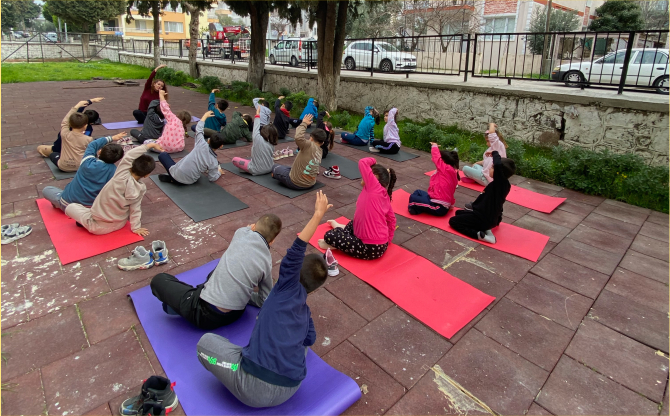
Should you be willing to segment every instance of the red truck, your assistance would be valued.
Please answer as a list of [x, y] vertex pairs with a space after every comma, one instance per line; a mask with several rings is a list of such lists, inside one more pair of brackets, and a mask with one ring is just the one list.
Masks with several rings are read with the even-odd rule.
[[[243, 26], [223, 26], [219, 23], [209, 23], [209, 32], [208, 39], [205, 46], [205, 56], [218, 55], [225, 59], [229, 59], [231, 54], [231, 45], [228, 36], [241, 34], [243, 35], [250, 34], [249, 30]], [[233, 48], [233, 52], [236, 59], [241, 59], [243, 55], [248, 55], [248, 42], [234, 42]]]

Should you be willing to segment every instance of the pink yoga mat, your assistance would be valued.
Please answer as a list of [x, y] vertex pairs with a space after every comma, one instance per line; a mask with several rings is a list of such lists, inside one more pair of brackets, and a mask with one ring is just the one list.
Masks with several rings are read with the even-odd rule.
[[[566, 198], [553, 197], [541, 194], [515, 185], [511, 185], [511, 189], [506, 201], [544, 213], [550, 213], [566, 200]], [[460, 172], [461, 180], [458, 185], [477, 191], [482, 192], [485, 187], [470, 179], [468, 179], [462, 171]], [[425, 175], [432, 176], [436, 171], [425, 172]]]
[[76, 226], [76, 221], [68, 217], [59, 209], [53, 207], [51, 203], [42, 197], [36, 201], [48, 233], [51, 238], [62, 264], [67, 264], [110, 251], [143, 240], [143, 237], [131, 232], [129, 223], [122, 229], [106, 235], [93, 235], [83, 228]]
[[[340, 265], [362, 280], [374, 287], [403, 309], [445, 337], [450, 338], [474, 318], [495, 299], [446, 272], [431, 262], [395, 244], [390, 244], [383, 257], [376, 260], [361, 260], [353, 258], [337, 250], [334, 253]], [[319, 226], [310, 243], [318, 249], [318, 242], [331, 227], [327, 223]], [[343, 225], [349, 222], [348, 218], [341, 217], [335, 220]]]
[[426, 214], [415, 215], [411, 215], [408, 210], [408, 206], [410, 194], [401, 189], [393, 192], [393, 197], [392, 206], [395, 214], [403, 216], [414, 220], [440, 229], [463, 237], [498, 250], [505, 252], [536, 262], [541, 254], [549, 239], [549, 237], [536, 232], [512, 225], [503, 222], [497, 227], [492, 230], [497, 240], [496, 244], [492, 244], [478, 240], [471, 239], [457, 232], [450, 227], [448, 222], [458, 209], [452, 208], [447, 215], [443, 217], [437, 217]]

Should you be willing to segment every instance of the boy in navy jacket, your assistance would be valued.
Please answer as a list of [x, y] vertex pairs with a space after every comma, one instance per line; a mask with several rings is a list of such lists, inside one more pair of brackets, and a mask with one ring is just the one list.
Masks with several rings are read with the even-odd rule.
[[248, 345], [243, 348], [218, 335], [210, 333], [204, 335], [197, 344], [198, 357], [203, 366], [217, 377], [235, 397], [248, 406], [255, 407], [271, 407], [284, 403], [298, 390], [307, 373], [305, 357], [309, 346], [314, 344], [316, 336], [310, 310], [306, 303], [307, 295], [322, 285], [327, 277], [327, 266], [323, 256], [316, 254], [305, 255], [306, 247], [327, 210], [332, 207], [323, 192], [318, 190], [314, 215], [299, 235], [281, 262], [278, 280], [265, 301], [259, 314]]

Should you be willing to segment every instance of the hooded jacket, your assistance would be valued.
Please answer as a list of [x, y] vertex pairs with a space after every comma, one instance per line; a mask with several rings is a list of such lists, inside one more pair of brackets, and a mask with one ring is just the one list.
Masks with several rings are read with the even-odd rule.
[[258, 98], [254, 98], [253, 101], [253, 105], [257, 111], [260, 105], [260, 127], [270, 124], [270, 120], [272, 112], [269, 108], [259, 103], [260, 100]]
[[431, 176], [428, 191], [429, 196], [432, 202], [439, 204], [449, 209], [455, 202], [454, 194], [458, 184], [458, 175], [456, 170], [451, 166], [446, 164], [442, 159], [439, 148], [436, 144], [431, 147], [431, 158], [437, 169], [435, 173]]
[[288, 134], [291, 126], [296, 127], [301, 124], [300, 120], [290, 118], [290, 115], [281, 110], [282, 103], [281, 100], [277, 99], [274, 106], [275, 116], [273, 123], [277, 130], [279, 139], [284, 139]]
[[160, 108], [160, 100], [152, 100], [148, 107], [147, 116], [145, 119], [141, 133], [142, 140], [146, 140], [150, 139], [155, 140], [161, 137], [165, 123], [164, 116]]
[[364, 114], [364, 117], [359, 124], [357, 131], [355, 133], [356, 136], [365, 141], [369, 141], [374, 139], [374, 132], [375, 118], [372, 116], [371, 111], [374, 107], [370, 106], [366, 106]]
[[244, 139], [249, 142], [252, 142], [252, 133], [249, 129], [249, 127], [246, 122], [242, 117], [242, 114], [239, 112], [235, 112], [230, 123], [226, 124], [221, 131], [224, 136], [224, 144], [232, 144], [239, 140]]
[[208, 128], [216, 131], [220, 131], [227, 123], [227, 119], [225, 114], [220, 111], [216, 104], [216, 98], [215, 93], [210, 93], [208, 105], [208, 110], [213, 112], [215, 116], [206, 118], [204, 128]]
[[62, 139], [61, 150], [61, 155], [58, 161], [58, 168], [65, 172], [74, 172], [78, 169], [87, 147], [92, 140], [91, 137], [83, 133], [74, 131], [70, 129], [69, 120], [70, 115], [78, 111], [77, 107], [72, 107], [62, 121], [60, 134]]
[[499, 139], [498, 135], [494, 132], [488, 134], [489, 144], [490, 142], [489, 148], [485, 152], [483, 158], [483, 173], [489, 183], [495, 179], [489, 175], [490, 169], [493, 165], [493, 158], [485, 156], [486, 153], [489, 152], [497, 151], [501, 158], [506, 158], [506, 149], [504, 143]]
[[315, 120], [318, 116], [318, 110], [316, 106], [314, 104], [314, 98], [310, 98], [307, 103], [307, 104], [300, 117], [300, 121], [301, 120], [308, 114], [312, 114]]
[[66, 205], [70, 203], [77, 203], [86, 206], [92, 206], [97, 196], [101, 190], [113, 176], [116, 170], [115, 163], [107, 163], [97, 158], [97, 152], [109, 143], [113, 141], [111, 136], [96, 139], [88, 145], [78, 170], [72, 182], [66, 185], [61, 195], [61, 199]]
[[376, 164], [376, 158], [369, 157], [359, 160], [359, 168], [363, 181], [364, 185], [356, 203], [356, 208], [354, 216], [354, 235], [358, 238], [365, 244], [373, 244], [378, 245], [392, 242], [394, 235], [396, 224], [396, 219], [387, 190], [383, 187], [375, 176], [372, 171], [372, 166]]
[[166, 123], [161, 135], [157, 141], [166, 153], [172, 153], [181, 152], [185, 147], [185, 130], [182, 122], [171, 110], [167, 101], [160, 101], [160, 108], [166, 119]]
[[399, 129], [396, 123], [396, 116], [398, 109], [394, 107], [389, 111], [388, 116], [388, 121], [384, 127], [383, 134], [383, 140], [387, 143], [395, 144], [400, 148], [401, 142], [399, 136]]

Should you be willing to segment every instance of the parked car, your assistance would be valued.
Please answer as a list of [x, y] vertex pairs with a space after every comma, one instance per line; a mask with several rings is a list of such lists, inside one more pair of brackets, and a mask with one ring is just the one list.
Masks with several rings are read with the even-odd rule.
[[[626, 50], [618, 50], [594, 61], [586, 61], [563, 64], [552, 69], [552, 80], [565, 82], [566, 86], [576, 87], [586, 83], [602, 83], [618, 85], [621, 79]], [[650, 86], [657, 87], [657, 93], [668, 94], [669, 82], [669, 49], [654, 49], [632, 48], [625, 84], [633, 86]]]
[[312, 38], [290, 38], [290, 39], [277, 43], [269, 52], [269, 59], [271, 64], [275, 64], [278, 62], [286, 62], [293, 66], [297, 66], [304, 61], [309, 61], [312, 63], [316, 63], [318, 58], [317, 51], [317, 42]]
[[[190, 39], [186, 39], [184, 42], [184, 48], [190, 48]], [[202, 45], [200, 40], [198, 40], [197, 42], [197, 46], [199, 49]]]
[[54, 43], [58, 42], [58, 35], [54, 32], [48, 32], [43, 34], [44, 38], [49, 42], [53, 42]]
[[373, 43], [370, 39], [351, 42], [345, 49], [343, 55], [343, 63], [346, 69], [353, 70], [358, 67], [363, 68], [377, 68], [384, 72], [401, 71], [415, 71], [417, 64], [416, 56], [401, 51], [391, 44], [387, 42], [379, 41], [374, 42], [374, 52], [373, 49]]

